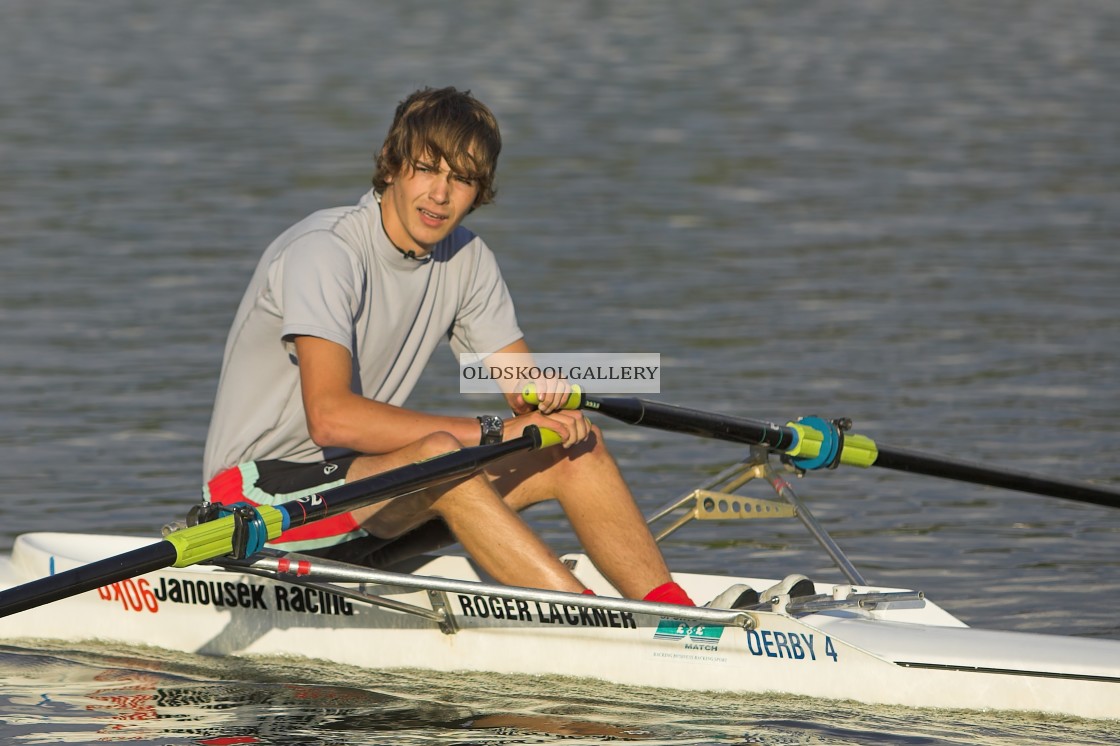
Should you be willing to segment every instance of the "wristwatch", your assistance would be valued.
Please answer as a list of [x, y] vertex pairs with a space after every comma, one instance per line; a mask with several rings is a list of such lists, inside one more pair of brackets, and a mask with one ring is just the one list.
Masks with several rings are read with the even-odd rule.
[[477, 416], [481, 429], [480, 445], [492, 445], [503, 441], [504, 422], [500, 417], [493, 415]]

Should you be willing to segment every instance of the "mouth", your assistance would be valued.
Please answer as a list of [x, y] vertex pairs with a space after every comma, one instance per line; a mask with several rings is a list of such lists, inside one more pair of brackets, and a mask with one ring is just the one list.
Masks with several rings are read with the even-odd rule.
[[432, 227], [437, 227], [441, 225], [447, 220], [447, 216], [432, 212], [423, 208], [418, 208], [418, 212], [423, 222]]

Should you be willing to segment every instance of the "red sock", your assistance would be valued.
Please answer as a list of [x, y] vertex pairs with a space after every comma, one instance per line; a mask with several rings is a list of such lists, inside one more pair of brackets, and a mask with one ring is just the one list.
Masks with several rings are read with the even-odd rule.
[[650, 602], [665, 603], [694, 607], [696, 605], [683, 589], [675, 582], [669, 582], [654, 588], [641, 600]]

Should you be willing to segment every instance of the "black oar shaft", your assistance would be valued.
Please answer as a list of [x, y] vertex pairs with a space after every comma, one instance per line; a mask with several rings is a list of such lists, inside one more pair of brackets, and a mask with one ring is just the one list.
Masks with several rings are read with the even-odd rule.
[[[792, 428], [728, 415], [711, 413], [636, 398], [620, 397], [591, 398], [578, 391], [572, 398], [573, 405], [586, 410], [597, 411], [626, 423], [740, 443], [766, 446], [777, 451], [784, 451], [795, 444], [797, 437]], [[950, 479], [1116, 508], [1120, 508], [1120, 491], [1082, 482], [1048, 477], [1007, 469], [993, 467], [877, 444], [877, 457], [869, 464], [877, 467]]]
[[711, 413], [693, 409], [635, 398], [616, 397], [597, 399], [591, 399], [583, 396], [582, 408], [599, 412], [624, 422], [670, 431], [753, 445], [763, 445], [780, 451], [790, 448], [797, 443], [797, 433], [791, 428], [771, 423], [727, 415]]
[[153, 571], [169, 567], [177, 560], [177, 548], [168, 541], [162, 541], [118, 555], [71, 569], [58, 574], [49, 576], [0, 592], [0, 617], [6, 616]]
[[879, 456], [873, 465], [883, 468], [950, 479], [1111, 507], [1120, 508], [1120, 492], [1091, 484], [1069, 480], [1053, 478], [1002, 468], [997, 469], [974, 463], [929, 455], [879, 444]]

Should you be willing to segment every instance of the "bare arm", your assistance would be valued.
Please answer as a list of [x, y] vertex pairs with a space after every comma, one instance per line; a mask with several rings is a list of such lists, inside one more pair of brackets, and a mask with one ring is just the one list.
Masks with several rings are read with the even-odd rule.
[[[296, 352], [299, 362], [302, 396], [309, 432], [313, 441], [321, 447], [345, 448], [361, 453], [376, 454], [394, 451], [435, 432], [449, 432], [466, 446], [478, 445], [480, 435], [479, 423], [473, 418], [428, 414], [375, 401], [354, 393], [351, 389], [352, 362], [349, 351], [337, 343], [311, 336], [295, 337]], [[555, 430], [565, 439], [566, 445], [583, 439], [586, 435], [570, 425], [571, 417], [548, 416], [533, 411], [506, 421], [507, 438], [519, 435], [527, 424], [535, 424]]]
[[427, 414], [375, 401], [354, 393], [351, 389], [352, 362], [349, 351], [337, 343], [311, 336], [298, 336], [295, 340], [300, 372], [301, 390], [308, 428], [313, 441], [321, 447], [338, 447], [371, 454], [391, 452], [434, 432], [448, 432], [467, 445], [478, 444], [479, 426], [475, 419]]

